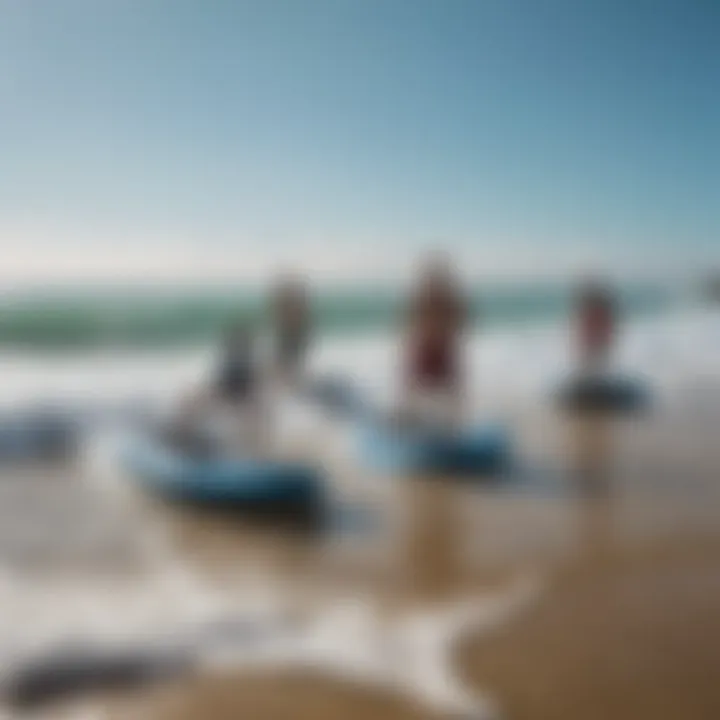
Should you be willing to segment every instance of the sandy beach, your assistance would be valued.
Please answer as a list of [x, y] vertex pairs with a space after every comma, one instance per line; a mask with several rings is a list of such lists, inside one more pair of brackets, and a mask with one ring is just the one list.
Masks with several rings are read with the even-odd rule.
[[[479, 486], [446, 478], [369, 480], [362, 486], [364, 503], [373, 498], [380, 521], [369, 531], [322, 537], [174, 508], [135, 498], [130, 503], [138, 526], [164, 527], [165, 552], [182, 560], [184, 572], [227, 598], [239, 598], [258, 578], [309, 607], [338, 598], [366, 598], [382, 622], [478, 597], [528, 572], [542, 578], [544, 591], [525, 613], [489, 629], [458, 633], [450, 657], [450, 671], [472, 691], [492, 699], [508, 719], [641, 718], [710, 720], [720, 713], [720, 694], [712, 672], [720, 659], [720, 524], [720, 451], [714, 437], [719, 415], [685, 398], [638, 419], [569, 419], [546, 407], [527, 412], [515, 425], [519, 464], [506, 480]], [[284, 670], [219, 671], [142, 691], [95, 697], [67, 707], [68, 717], [167, 720], [200, 720], [204, 718], [444, 718], [409, 692], [335, 677], [322, 668], [311, 671], [301, 665]], [[178, 584], [164, 595], [166, 617], [187, 604]], [[130, 554], [148, 560], [146, 547], [138, 545]], [[154, 564], [147, 562], [137, 578], [152, 576]], [[49, 717], [61, 717], [65, 708], [57, 707]], [[707, 383], [705, 396], [718, 390]], [[99, 569], [89, 575], [97, 585]]]
[[[463, 638], [455, 655], [456, 671], [472, 686], [496, 696], [507, 718], [559, 720], [605, 718], [715, 718], [720, 711], [720, 696], [713, 670], [720, 660], [720, 537], [718, 530], [720, 453], [713, 441], [711, 423], [692, 430], [674, 425], [673, 413], [626, 427], [612, 427], [616, 444], [581, 449], [581, 475], [567, 467], [569, 454], [549, 451], [549, 455], [575, 479], [561, 492], [468, 491], [446, 481], [416, 482], [404, 488], [412, 516], [411, 535], [403, 562], [401, 587], [384, 588], [390, 598], [397, 592], [409, 606], [477, 593], [520, 569], [532, 567], [548, 576], [548, 591], [528, 614], [486, 636]], [[154, 717], [165, 719], [315, 717], [389, 718], [436, 717], [387, 692], [356, 688], [316, 677], [284, 675], [272, 678], [249, 674], [202, 680], [138, 705], [157, 703]], [[456, 513], [464, 502], [471, 502], [469, 532], [480, 546], [476, 557], [463, 567], [458, 550], [464, 538]]]

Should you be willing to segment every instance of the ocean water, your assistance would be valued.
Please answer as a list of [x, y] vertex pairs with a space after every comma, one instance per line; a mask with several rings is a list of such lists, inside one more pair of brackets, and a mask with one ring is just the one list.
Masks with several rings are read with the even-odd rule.
[[[262, 327], [264, 319], [264, 297], [262, 293], [233, 289], [155, 290], [126, 288], [122, 289], [100, 289], [17, 292], [0, 296], [0, 347], [47, 351], [104, 348], [138, 348], [187, 347], [212, 341], [229, 322], [241, 317]], [[404, 296], [397, 288], [382, 287], [319, 289], [314, 296], [314, 319], [319, 336], [346, 337], [376, 334], [396, 327]], [[521, 327], [558, 320], [567, 315], [571, 290], [566, 284], [535, 283], [485, 287], [469, 292], [473, 320], [486, 328]], [[620, 288], [619, 294], [624, 311], [631, 317], [663, 312], [677, 301], [677, 292], [669, 286], [636, 284]]]
[[[170, 397], [200, 381], [212, 364], [212, 355], [222, 329], [234, 318], [243, 317], [266, 329], [262, 293], [221, 288], [212, 290], [152, 290], [125, 289], [15, 293], [0, 297], [0, 371], [5, 380], [2, 398], [3, 406], [32, 402], [87, 403], [138, 402]], [[507, 396], [521, 396], [546, 384], [568, 367], [569, 354], [567, 327], [571, 295], [569, 285], [535, 283], [484, 287], [470, 293], [474, 330], [467, 353], [469, 376], [475, 380], [472, 391], [485, 397], [500, 390]], [[312, 300], [316, 335], [310, 362], [317, 372], [339, 372], [351, 377], [367, 389], [388, 398], [395, 383], [399, 315], [403, 300], [400, 290], [385, 287], [319, 289]], [[622, 338], [621, 361], [635, 363], [649, 343], [663, 343], [663, 332], [671, 318], [695, 312], [676, 287], [638, 284], [620, 288], [619, 296], [627, 328], [659, 328], [655, 331], [629, 332]]]
[[[160, 307], [172, 308], [169, 300], [157, 301], [144, 314], [132, 315], [125, 303], [118, 306], [125, 323], [114, 335], [106, 309], [88, 304], [84, 315], [73, 316], [76, 323], [86, 322], [91, 310], [105, 341], [71, 343], [69, 334], [59, 343], [62, 325], [57, 318], [56, 334], [28, 343], [11, 341], [7, 336], [0, 343], [0, 372], [5, 380], [2, 401], [4, 407], [31, 402], [50, 402], [82, 404], [165, 401], [203, 381], [213, 362], [222, 306], [231, 309], [216, 299], [211, 322], [185, 325], [170, 342], [163, 336], [141, 341], [153, 323], [160, 323]], [[533, 305], [530, 289], [512, 295], [499, 294], [491, 301], [484, 299], [481, 321], [478, 301], [476, 326], [469, 338], [466, 359], [471, 392], [481, 405], [502, 398], [507, 404], [540, 397], [572, 368], [567, 296], [546, 291], [538, 305]], [[717, 310], [656, 289], [628, 291], [624, 298], [624, 316], [616, 359], [618, 370], [648, 377], [665, 393], [700, 375], [714, 376], [720, 366], [720, 333]], [[327, 299], [318, 301], [318, 330], [309, 361], [314, 372], [347, 375], [368, 392], [389, 399], [397, 383], [398, 335], [396, 324], [396, 304], [366, 297], [358, 306], [345, 297], [342, 301]], [[79, 300], [67, 300], [57, 317], [66, 317]], [[18, 306], [8, 314], [19, 324], [22, 309]]]

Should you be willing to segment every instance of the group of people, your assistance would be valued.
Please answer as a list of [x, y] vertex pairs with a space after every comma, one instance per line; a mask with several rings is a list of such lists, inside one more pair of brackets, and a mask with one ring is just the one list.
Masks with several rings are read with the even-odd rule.
[[[300, 388], [305, 378], [305, 364], [313, 333], [311, 300], [307, 286], [299, 277], [285, 277], [272, 290], [267, 307], [269, 311], [270, 342], [264, 357], [259, 355], [258, 337], [250, 323], [234, 324], [225, 335], [218, 366], [207, 384], [187, 398], [181, 413], [184, 428], [196, 426], [198, 418], [212, 414], [243, 419], [243, 427], [232, 431], [260, 444], [268, 425], [267, 404], [268, 388]], [[424, 265], [403, 311], [402, 379], [393, 419], [401, 424], [426, 423], [448, 428], [461, 424], [466, 416], [463, 344], [472, 320], [470, 307], [450, 264], [444, 257], [432, 256]], [[598, 281], [585, 281], [579, 290], [575, 305], [575, 343], [580, 370], [590, 373], [603, 371], [607, 365], [615, 337], [616, 311], [611, 291]]]

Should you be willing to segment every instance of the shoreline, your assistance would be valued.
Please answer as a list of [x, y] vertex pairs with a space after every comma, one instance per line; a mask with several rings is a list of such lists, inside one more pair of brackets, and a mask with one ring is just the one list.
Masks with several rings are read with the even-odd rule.
[[[166, 530], [169, 547], [206, 583], [240, 599], [250, 579], [304, 591], [310, 606], [329, 597], [372, 598], [387, 618], [478, 597], [529, 570], [548, 579], [547, 593], [526, 613], [487, 635], [482, 632], [461, 637], [452, 654], [452, 670], [475, 690], [498, 702], [509, 720], [588, 720], [691, 717], [695, 720], [712, 720], [720, 703], [720, 696], [710, 670], [720, 658], [720, 619], [714, 609], [720, 604], [720, 452], [709, 423], [700, 436], [686, 424], [679, 404], [646, 418], [578, 428], [550, 411], [529, 412], [517, 422], [525, 475], [498, 487], [470, 487], [444, 479], [391, 481], [377, 502], [386, 513], [378, 529], [338, 545], [233, 521], [143, 502], [145, 520]], [[238, 673], [229, 670], [141, 692], [97, 697], [52, 717], [94, 717], [80, 713], [93, 707], [112, 720], [185, 720], [263, 718], [441, 718], [391, 689], [334, 679], [320, 670], [263, 671], [250, 669]], [[715, 408], [714, 422], [720, 419], [720, 407]]]
[[[714, 720], [720, 696], [708, 669], [720, 662], [720, 624], [713, 611], [720, 603], [720, 449], [716, 441], [720, 404], [708, 403], [700, 411], [682, 392], [669, 395], [646, 419], [571, 422], [538, 400], [501, 382], [496, 395], [486, 399], [488, 409], [510, 405], [520, 464], [505, 485], [472, 487], [441, 479], [429, 481], [369, 478], [360, 468], [334, 466], [339, 493], [372, 501], [379, 517], [374, 529], [318, 539], [163, 506], [139, 495], [117, 505], [128, 511], [126, 528], [137, 540], [146, 528], [161, 537], [162, 553], [139, 572], [148, 578], [177, 557], [179, 570], [192, 574], [191, 585], [168, 585], [156, 599], [171, 604], [179, 621], [192, 605], [193, 583], [216, 589], [229, 600], [240, 599], [254, 581], [291, 597], [302, 590], [310, 604], [331, 596], [372, 599], [382, 614], [394, 615], [476, 597], [526, 571], [536, 571], [549, 580], [548, 592], [528, 614], [501, 627], [493, 635], [464, 636], [453, 654], [454, 673], [499, 702], [509, 720], [634, 720], [638, 718]], [[105, 694], [51, 713], [53, 718], [97, 717], [106, 720], [222, 720], [239, 717], [266, 718], [439, 718], [392, 691], [339, 681], [317, 674], [227, 672], [117, 697]], [[720, 378], [691, 373], [679, 365], [678, 381], [696, 381], [702, 398], [720, 397]], [[69, 485], [84, 487], [83, 474], [94, 476], [98, 469], [83, 462], [65, 477]], [[340, 443], [331, 426], [320, 426], [313, 435], [319, 447]], [[86, 569], [89, 584], [101, 582], [102, 574]], [[59, 608], [61, 599], [46, 596], [46, 608]], [[123, 591], [139, 590], [138, 580], [129, 580]], [[148, 598], [155, 592], [151, 582], [145, 589]], [[92, 516], [78, 506], [79, 518]]]

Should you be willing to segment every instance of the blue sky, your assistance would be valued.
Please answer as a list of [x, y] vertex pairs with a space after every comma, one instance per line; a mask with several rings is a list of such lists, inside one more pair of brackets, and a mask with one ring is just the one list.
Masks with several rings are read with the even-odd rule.
[[185, 259], [185, 273], [215, 272], [235, 264], [260, 269], [269, 258], [339, 266], [379, 265], [431, 245], [445, 245], [488, 271], [546, 270], [564, 263], [602, 262], [641, 269], [653, 265], [705, 267], [720, 245], [720, 3], [713, 0], [95, 0], [0, 0], [0, 240], [8, 249], [10, 273], [30, 275], [60, 267], [62, 273], [92, 274], [100, 266], [140, 273], [144, 262], [171, 271]]

